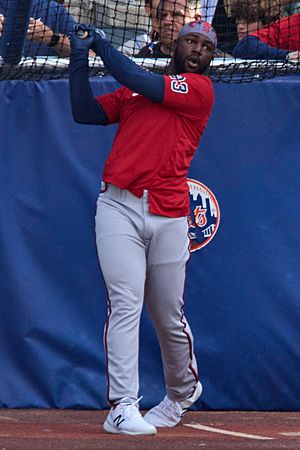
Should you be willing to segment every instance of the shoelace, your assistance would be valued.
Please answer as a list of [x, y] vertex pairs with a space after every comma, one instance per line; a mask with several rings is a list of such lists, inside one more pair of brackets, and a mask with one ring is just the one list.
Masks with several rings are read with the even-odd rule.
[[124, 416], [127, 418], [131, 418], [140, 416], [139, 407], [138, 409], [138, 404], [142, 398], [142, 396], [133, 402], [130, 398], [126, 397], [122, 398], [119, 404], [122, 407]]

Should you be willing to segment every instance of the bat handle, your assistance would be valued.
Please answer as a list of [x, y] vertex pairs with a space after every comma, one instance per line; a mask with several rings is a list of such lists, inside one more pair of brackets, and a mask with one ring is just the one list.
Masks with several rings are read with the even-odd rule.
[[87, 31], [81, 30], [79, 29], [76, 34], [77, 34], [77, 36], [81, 39], [87, 39], [85, 38], [89, 37], [89, 32]]

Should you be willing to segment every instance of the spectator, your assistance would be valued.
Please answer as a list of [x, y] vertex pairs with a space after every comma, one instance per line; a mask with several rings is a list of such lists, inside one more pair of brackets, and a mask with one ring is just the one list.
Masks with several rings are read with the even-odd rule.
[[[135, 39], [126, 42], [118, 49], [128, 56], [132, 56], [137, 54], [144, 46], [148, 45], [152, 48], [157, 42], [159, 38], [159, 23], [157, 15], [159, 6], [160, 0], [145, 0], [145, 13], [150, 17], [151, 23], [151, 30], [149, 34], [145, 33], [140, 35]], [[214, 14], [216, 6], [217, 0], [205, 0], [202, 4], [201, 12], [201, 16], [202, 20], [206, 21], [211, 24]]]
[[[252, 1], [248, 0], [218, 0], [215, 16], [212, 24], [218, 35], [218, 42], [219, 48], [225, 52], [232, 53], [233, 49], [244, 32], [248, 33], [270, 23], [280, 17], [281, 7], [285, 2], [289, 2], [292, 0], [256, 0]], [[246, 25], [246, 24], [248, 24], [248, 31]]]
[[237, 36], [239, 41], [244, 37], [253, 32], [255, 32], [263, 27], [272, 23], [279, 18], [280, 12], [280, 6], [267, 1], [261, 1], [252, 3], [247, 0], [233, 0], [230, 6], [230, 10], [231, 16], [235, 17], [237, 29]]
[[117, 49], [128, 56], [132, 56], [137, 54], [142, 48], [146, 46], [156, 42], [158, 38], [158, 22], [157, 15], [158, 7], [160, 0], [145, 0], [144, 10], [146, 15], [149, 17], [151, 23], [150, 26], [150, 32], [149, 34], [146, 32], [137, 36], [136, 39], [132, 39], [127, 41], [121, 46]]
[[158, 25], [159, 39], [156, 43], [152, 43], [145, 46], [136, 56], [146, 58], [162, 58], [171, 57], [174, 52], [175, 43], [177, 36], [183, 25], [193, 20], [197, 20], [201, 17], [200, 10], [200, 2], [197, 0], [163, 0], [159, 3], [158, 12]]
[[[75, 22], [74, 18], [68, 13], [64, 6], [55, 1], [43, 0], [33, 0], [31, 5], [30, 18], [23, 54], [24, 57], [35, 57], [39, 55], [48, 56], [69, 56], [70, 52], [70, 44], [68, 34], [74, 28]], [[5, 14], [8, 7], [8, 0], [0, 0], [0, 38], [5, 26]]]
[[235, 47], [233, 51], [233, 56], [237, 58], [262, 60], [290, 60], [299, 59], [300, 41], [300, 12], [291, 16], [282, 18], [269, 25], [251, 33], [240, 40]]

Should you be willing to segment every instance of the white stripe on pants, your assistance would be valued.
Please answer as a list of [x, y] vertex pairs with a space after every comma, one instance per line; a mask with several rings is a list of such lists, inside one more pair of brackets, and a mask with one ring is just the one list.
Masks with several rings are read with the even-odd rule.
[[99, 261], [108, 292], [108, 317], [104, 338], [107, 357], [108, 385], [109, 402], [116, 402], [125, 397], [137, 399], [139, 387], [138, 371], [139, 335], [140, 318], [144, 300], [159, 339], [168, 398], [175, 401], [182, 401], [192, 394], [197, 378], [197, 367], [193, 349], [193, 338], [188, 324], [183, 313], [183, 296], [186, 266], [189, 255], [188, 225], [186, 217], [172, 218], [149, 214], [147, 190], [141, 198], [137, 198], [128, 191], [120, 189], [109, 184], [107, 190], [99, 195], [97, 203], [96, 226], [96, 238]]

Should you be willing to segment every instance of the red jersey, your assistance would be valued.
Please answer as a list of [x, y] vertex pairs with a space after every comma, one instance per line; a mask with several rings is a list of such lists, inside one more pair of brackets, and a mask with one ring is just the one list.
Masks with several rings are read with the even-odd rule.
[[96, 98], [105, 111], [110, 124], [119, 122], [119, 126], [103, 172], [103, 181], [113, 184], [121, 189], [126, 189], [136, 196], [141, 197], [144, 190], [148, 190], [149, 207], [150, 213], [172, 217], [181, 217], [189, 214], [189, 198], [186, 177], [192, 159], [205, 128], [212, 109], [214, 98], [212, 83], [208, 77], [196, 74], [187, 73], [182, 75], [170, 76], [164, 76], [165, 82], [165, 90], [163, 102], [157, 103], [132, 91], [126, 87], [122, 87], [114, 92]]
[[292, 51], [300, 50], [300, 13], [295, 14], [276, 21], [272, 24], [257, 31], [249, 34], [256, 37], [265, 43], [272, 47], [279, 48], [283, 50], [287, 50]]

